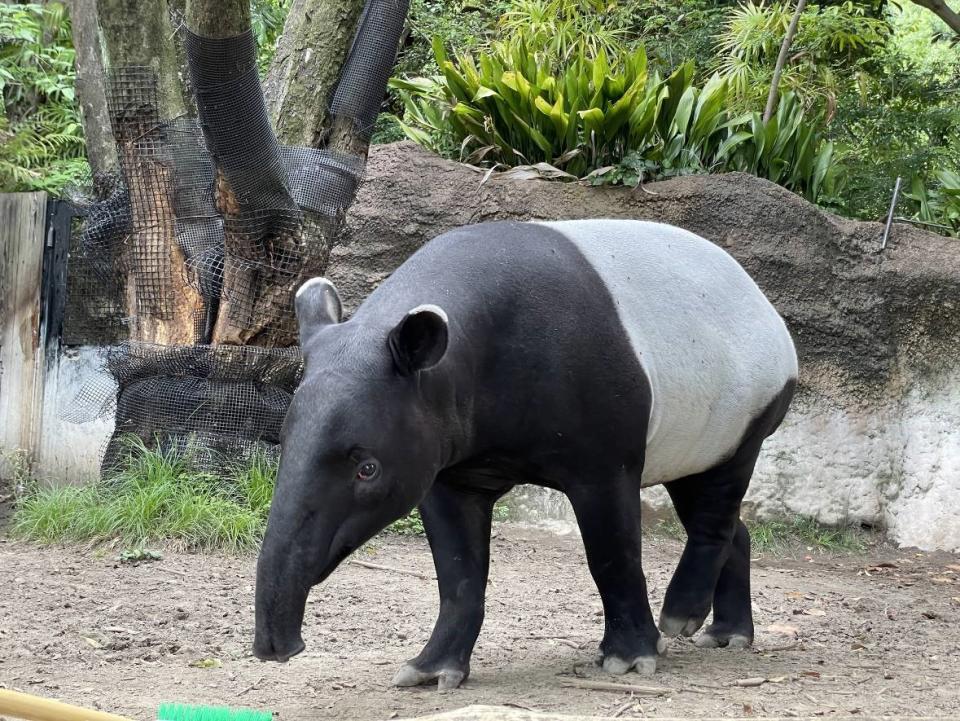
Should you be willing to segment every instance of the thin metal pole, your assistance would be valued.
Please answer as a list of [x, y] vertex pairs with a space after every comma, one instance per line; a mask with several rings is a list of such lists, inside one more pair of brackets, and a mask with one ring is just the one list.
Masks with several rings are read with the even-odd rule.
[[883, 251], [886, 245], [893, 220], [894, 213], [901, 185], [902, 179], [899, 175], [896, 180], [896, 181], [884, 231], [880, 250]]

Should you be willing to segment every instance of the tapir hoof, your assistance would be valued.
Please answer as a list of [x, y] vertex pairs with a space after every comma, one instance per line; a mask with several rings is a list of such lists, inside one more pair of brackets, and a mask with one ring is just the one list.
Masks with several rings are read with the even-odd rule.
[[752, 645], [752, 635], [720, 630], [710, 626], [703, 633], [696, 641], [696, 646], [702, 648], [725, 648], [738, 649], [747, 648]]
[[601, 665], [605, 672], [615, 675], [623, 675], [632, 670], [636, 671], [641, 676], [653, 676], [657, 666], [657, 658], [665, 653], [668, 643], [667, 638], [659, 637], [656, 643], [656, 656], [641, 655], [630, 658], [624, 658], [615, 654], [601, 655], [597, 660], [598, 665]]
[[421, 685], [436, 679], [438, 683], [438, 691], [452, 690], [458, 688], [466, 677], [467, 674], [463, 671], [455, 669], [443, 669], [431, 672], [419, 670], [409, 663], [405, 663], [398, 671], [393, 680], [394, 685], [400, 687], [409, 687]]
[[705, 616], [701, 618], [697, 616], [683, 617], [674, 617], [663, 614], [661, 614], [659, 622], [659, 629], [666, 637], [675, 637], [680, 635], [688, 637], [692, 636], [703, 624]]

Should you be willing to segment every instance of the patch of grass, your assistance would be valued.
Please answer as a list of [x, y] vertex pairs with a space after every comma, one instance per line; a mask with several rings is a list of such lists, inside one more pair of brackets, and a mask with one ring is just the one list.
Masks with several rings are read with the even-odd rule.
[[[421, 536], [425, 535], [425, 531], [422, 519], [418, 509], [414, 509], [409, 515], [396, 521], [387, 528], [386, 532], [400, 535], [417, 536]], [[496, 522], [503, 522], [510, 519], [510, 508], [506, 499], [502, 499], [495, 504], [493, 511], [493, 520]]]
[[[785, 553], [802, 549], [813, 549], [821, 551], [858, 553], [866, 550], [868, 543], [868, 534], [863, 530], [849, 526], [830, 527], [822, 524], [810, 517], [798, 516], [788, 519], [757, 521], [746, 521], [750, 533], [752, 551], [757, 552]], [[648, 532], [655, 536], [682, 541], [686, 541], [686, 534], [676, 515], [672, 511], [668, 517], [657, 520]]]
[[265, 529], [277, 466], [265, 456], [255, 455], [245, 463], [228, 466], [220, 476], [197, 468], [191, 451], [152, 450], [136, 439], [129, 441], [125, 460], [117, 471], [95, 485], [48, 488], [32, 482], [19, 495], [13, 519], [13, 534], [42, 542], [121, 540], [128, 547], [144, 547], [152, 542], [165, 541], [189, 549], [222, 549], [235, 552], [253, 549], [259, 544]]
[[791, 519], [781, 520], [753, 521], [747, 524], [750, 531], [753, 550], [763, 552], [780, 552], [793, 549], [798, 546], [832, 552], [863, 552], [867, 547], [867, 536], [861, 529], [850, 526], [829, 527], [822, 524], [810, 517], [799, 516]]
[[418, 509], [414, 509], [409, 515], [394, 522], [386, 529], [386, 532], [399, 535], [412, 536], [420, 536], [425, 535], [425, 531], [421, 517]]

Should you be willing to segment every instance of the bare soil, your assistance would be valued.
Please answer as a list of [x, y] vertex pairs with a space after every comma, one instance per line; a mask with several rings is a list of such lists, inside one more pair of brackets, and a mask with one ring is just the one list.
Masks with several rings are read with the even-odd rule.
[[[285, 665], [261, 663], [251, 656], [255, 558], [164, 552], [161, 562], [119, 565], [117, 548], [44, 548], [0, 538], [0, 685], [149, 721], [161, 701], [270, 708], [282, 719], [379, 719], [426, 714], [475, 704], [512, 705], [544, 711], [623, 716], [847, 716], [854, 713], [960, 717], [960, 557], [877, 546], [864, 554], [839, 556], [801, 550], [794, 558], [761, 556], [754, 563], [754, 602], [759, 637], [753, 650], [703, 650], [688, 640], [674, 640], [655, 677], [606, 677], [592, 662], [603, 628], [602, 610], [577, 537], [506, 524], [496, 527], [486, 622], [474, 655], [472, 676], [459, 691], [441, 694], [434, 688], [397, 689], [389, 683], [400, 662], [416, 654], [429, 635], [438, 605], [430, 553], [424, 538], [381, 537], [355, 557], [361, 561], [419, 573], [422, 577], [346, 563], [310, 597], [305, 626], [306, 652]], [[681, 549], [677, 541], [648, 537], [644, 550], [655, 613]], [[577, 677], [667, 687], [671, 692], [658, 698], [565, 687]]]

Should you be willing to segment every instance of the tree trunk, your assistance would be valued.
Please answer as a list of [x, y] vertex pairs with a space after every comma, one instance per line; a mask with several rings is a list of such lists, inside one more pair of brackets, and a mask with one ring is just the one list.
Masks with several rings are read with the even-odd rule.
[[239, 35], [249, 30], [251, 25], [250, 0], [186, 0], [185, 13], [186, 21], [189, 28], [198, 35], [211, 38], [227, 38]]
[[[223, 287], [210, 342], [217, 344], [246, 345], [259, 336], [262, 345], [271, 345], [275, 318], [269, 304], [263, 303], [263, 295], [272, 285], [283, 284], [271, 271], [271, 249], [296, 245], [299, 213], [289, 192], [287, 177], [276, 138], [272, 132], [257, 73], [255, 49], [243, 39], [250, 33], [250, 8], [248, 0], [186, 0], [186, 23], [191, 32], [200, 37], [189, 61], [201, 124], [217, 167], [216, 192], [217, 208], [224, 220], [224, 246]], [[235, 62], [224, 65], [210, 40], [232, 39], [228, 44], [238, 54]], [[251, 190], [237, 194], [249, 185], [250, 160], [254, 158], [259, 181]], [[224, 113], [222, 107], [234, 101], [244, 103], [242, 108]], [[228, 82], [235, 91], [237, 98], [225, 97], [221, 88]], [[236, 143], [236, 136], [245, 137], [249, 145], [245, 147]]]
[[131, 237], [120, 254], [121, 271], [125, 277], [126, 313], [131, 317], [130, 340], [167, 345], [195, 343], [205, 308], [200, 292], [187, 281], [191, 276], [183, 251], [177, 243], [174, 210], [174, 170], [168, 158], [166, 122], [184, 115], [184, 106], [166, 0], [98, 0], [98, 14], [105, 64], [109, 73], [108, 95], [113, 131], [119, 150], [119, 164], [130, 195]]
[[[368, 117], [372, 106], [374, 116], [383, 96], [406, 11], [406, 0], [370, 0], [365, 13], [363, 0], [294, 0], [274, 63], [266, 81], [265, 99], [278, 141], [286, 146], [322, 149], [331, 153], [323, 158], [313, 157], [316, 192], [330, 210], [300, 208], [298, 228], [291, 227], [289, 216], [280, 211], [257, 249], [234, 247], [227, 224], [223, 287], [219, 314], [213, 336], [213, 343], [287, 346], [296, 344], [296, 327], [293, 322], [292, 297], [297, 287], [308, 277], [324, 273], [331, 246], [341, 226], [343, 214], [354, 198], [351, 182], [333, 168], [337, 166], [355, 168], [358, 175], [367, 152], [372, 123]], [[190, 0], [187, 19], [191, 27], [201, 28], [207, 19], [212, 29], [219, 11], [210, 0]], [[261, 251], [268, 261], [254, 264], [245, 261], [252, 249]], [[209, 19], [191, 8], [205, 6], [211, 10]], [[351, 49], [363, 46], [363, 52], [352, 53]], [[358, 36], [361, 18], [365, 31]], [[249, 245], [249, 233], [241, 234]], [[354, 92], [362, 87], [368, 94]]]
[[280, 143], [292, 146], [321, 147], [326, 136], [329, 102], [355, 35], [364, 4], [363, 0], [293, 0], [274, 60], [268, 73], [264, 89], [267, 106]]
[[119, 169], [118, 156], [112, 130], [106, 96], [105, 80], [97, 21], [97, 0], [71, 0], [70, 7], [73, 41], [76, 54], [76, 93], [80, 108], [88, 160], [91, 166], [95, 185], [99, 192], [103, 176], [115, 175]]
[[763, 117], [765, 123], [771, 118], [777, 102], [780, 79], [785, 62], [796, 33], [799, 21], [807, 0], [798, 0], [796, 9], [787, 30], [778, 55]]

